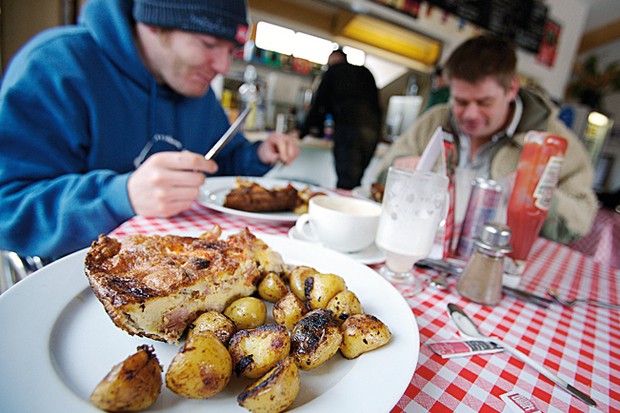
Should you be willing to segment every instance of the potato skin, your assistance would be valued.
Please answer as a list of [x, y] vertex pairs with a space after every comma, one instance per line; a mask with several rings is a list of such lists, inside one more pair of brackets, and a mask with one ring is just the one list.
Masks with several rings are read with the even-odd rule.
[[313, 268], [305, 266], [299, 266], [291, 271], [289, 281], [289, 286], [291, 291], [301, 300], [305, 301], [306, 297], [305, 292], [305, 280], [309, 277], [319, 273]]
[[306, 304], [299, 299], [296, 295], [291, 292], [289, 292], [274, 304], [272, 310], [272, 314], [276, 323], [284, 327], [288, 330], [292, 330], [294, 326], [308, 311]]
[[342, 334], [338, 325], [332, 316], [331, 312], [321, 309], [317, 309], [306, 314], [293, 328], [291, 339], [291, 354], [297, 366], [303, 370], [308, 370], [316, 368], [334, 355], [338, 350], [342, 341]]
[[290, 352], [290, 338], [288, 332], [284, 327], [274, 324], [270, 324], [257, 327], [254, 329], [238, 331], [230, 340], [228, 349], [232, 359], [235, 374], [250, 378], [258, 378], [262, 376], [270, 370], [280, 361], [287, 357]]
[[189, 338], [174, 357], [166, 374], [166, 385], [173, 392], [183, 397], [197, 399], [202, 399], [212, 397], [224, 389], [232, 376], [232, 361], [229, 352], [215, 334], [209, 331], [205, 331]]
[[288, 357], [279, 362], [275, 367], [254, 383], [246, 387], [237, 397], [237, 401], [239, 405], [254, 413], [278, 413], [284, 411], [293, 403], [297, 396], [300, 388], [300, 377], [298, 368], [292, 358]]
[[332, 312], [335, 319], [340, 323], [344, 321], [353, 314], [363, 314], [363, 310], [360, 302], [357, 296], [351, 290], [345, 290], [336, 294], [329, 302], [326, 307], [326, 309]]
[[225, 346], [227, 346], [230, 339], [237, 330], [233, 321], [223, 314], [216, 311], [210, 311], [202, 314], [193, 322], [189, 326], [187, 339], [189, 339], [192, 335], [201, 333], [205, 331], [210, 331], [216, 335]]
[[350, 316], [342, 325], [341, 329], [343, 336], [343, 340], [340, 346], [340, 350], [343, 356], [348, 359], [353, 359], [362, 354], [380, 347], [386, 344], [390, 341], [392, 334], [386, 325], [376, 317], [366, 314], [358, 314]]
[[282, 279], [279, 275], [273, 272], [269, 272], [261, 281], [258, 286], [258, 293], [261, 298], [269, 302], [275, 303], [277, 301], [290, 291]]
[[230, 318], [234, 323], [237, 329], [238, 330], [254, 328], [264, 324], [266, 320], [266, 306], [263, 301], [255, 297], [244, 297], [234, 301], [224, 310], [223, 314]]
[[346, 289], [346, 285], [343, 278], [334, 274], [328, 273], [318, 273], [304, 279], [304, 292], [306, 300], [310, 309], [325, 309], [329, 301], [338, 293]]
[[96, 387], [89, 398], [91, 402], [100, 409], [112, 412], [124, 412], [144, 410], [153, 404], [157, 399], [161, 391], [162, 383], [162, 368], [155, 354], [152, 346], [143, 345], [138, 347], [136, 352], [114, 367]]

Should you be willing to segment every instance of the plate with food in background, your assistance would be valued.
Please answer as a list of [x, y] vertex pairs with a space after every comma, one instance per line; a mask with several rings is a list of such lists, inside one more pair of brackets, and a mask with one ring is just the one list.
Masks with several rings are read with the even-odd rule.
[[369, 186], [358, 186], [352, 190], [352, 195], [359, 198], [364, 199], [371, 200], [378, 203], [382, 203], [383, 193], [385, 188], [384, 185], [378, 182], [374, 182]]
[[256, 177], [240, 177], [214, 177], [208, 178], [202, 187], [198, 202], [209, 208], [232, 215], [261, 220], [285, 222], [295, 222], [300, 215], [307, 212], [309, 198], [318, 195], [332, 195], [329, 191], [309, 184], [290, 180]]

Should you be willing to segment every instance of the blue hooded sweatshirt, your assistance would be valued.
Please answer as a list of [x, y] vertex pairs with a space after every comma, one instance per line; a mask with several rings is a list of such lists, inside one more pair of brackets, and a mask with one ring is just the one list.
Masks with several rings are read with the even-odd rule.
[[[78, 25], [51, 29], [36, 36], [16, 55], [7, 70], [0, 89], [0, 249], [11, 250], [26, 255], [56, 258], [88, 246], [99, 234], [109, 232], [134, 215], [126, 188], [129, 175], [135, 170], [134, 161], [150, 143], [156, 142], [149, 152], [184, 149], [204, 154], [228, 128], [229, 122], [212, 89], [202, 98], [185, 98], [164, 85], [158, 85], [139, 57], [132, 35], [132, 0], [89, 0], [84, 8]], [[238, 134], [214, 159], [219, 165], [218, 175], [264, 175], [271, 167], [258, 160], [257, 147]]]

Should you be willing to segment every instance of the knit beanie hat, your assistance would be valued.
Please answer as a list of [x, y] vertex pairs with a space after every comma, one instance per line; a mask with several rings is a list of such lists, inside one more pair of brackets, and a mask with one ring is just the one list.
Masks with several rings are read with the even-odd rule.
[[247, 41], [248, 31], [248, 24], [245, 0], [135, 0], [133, 10], [133, 16], [136, 21], [149, 25], [198, 33], [206, 34], [232, 41], [239, 45], [243, 45]]

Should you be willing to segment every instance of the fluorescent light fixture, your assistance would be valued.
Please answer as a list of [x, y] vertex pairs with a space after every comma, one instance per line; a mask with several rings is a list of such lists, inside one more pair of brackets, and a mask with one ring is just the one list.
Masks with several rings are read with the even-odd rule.
[[434, 65], [439, 60], [441, 49], [441, 42], [406, 28], [381, 20], [365, 15], [360, 14], [351, 16], [348, 14], [341, 14], [339, 29], [336, 33], [337, 35], [376, 47], [423, 63], [427, 65]]

